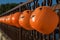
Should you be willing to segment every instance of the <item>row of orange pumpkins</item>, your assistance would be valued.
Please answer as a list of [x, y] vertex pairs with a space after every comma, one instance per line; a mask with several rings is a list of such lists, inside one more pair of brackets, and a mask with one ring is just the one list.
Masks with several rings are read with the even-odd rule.
[[22, 12], [17, 12], [13, 14], [11, 14], [7, 16], [0, 17], [0, 22], [10, 25], [11, 25], [15, 26], [19, 28], [22, 27], [27, 30], [35, 30], [41, 33], [45, 34], [49, 34], [53, 32], [56, 28], [58, 24], [59, 20], [59, 18], [56, 12], [55, 12], [48, 6], [41, 6], [37, 8], [33, 11], [29, 10], [26, 10]]

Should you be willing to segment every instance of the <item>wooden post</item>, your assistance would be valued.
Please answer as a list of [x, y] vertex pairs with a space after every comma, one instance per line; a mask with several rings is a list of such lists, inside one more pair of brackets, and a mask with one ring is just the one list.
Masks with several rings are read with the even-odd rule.
[[52, 0], [47, 0], [47, 2], [48, 6], [52, 6]]

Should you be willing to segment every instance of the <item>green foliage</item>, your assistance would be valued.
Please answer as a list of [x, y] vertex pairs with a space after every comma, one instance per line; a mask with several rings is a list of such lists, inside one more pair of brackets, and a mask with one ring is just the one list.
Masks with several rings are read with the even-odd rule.
[[9, 10], [18, 5], [19, 4], [13, 3], [9, 4], [9, 3], [5, 4], [1, 4], [0, 7], [0, 14]]

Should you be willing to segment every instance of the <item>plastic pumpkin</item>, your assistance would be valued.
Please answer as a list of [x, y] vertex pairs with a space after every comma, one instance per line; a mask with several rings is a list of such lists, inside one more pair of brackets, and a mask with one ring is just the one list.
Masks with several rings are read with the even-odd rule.
[[19, 23], [24, 29], [29, 30], [33, 30], [33, 29], [30, 25], [29, 21], [32, 11], [28, 10], [25, 10], [23, 13], [23, 15], [22, 13], [19, 19]]
[[53, 32], [57, 26], [59, 19], [58, 15], [56, 14], [57, 13], [53, 11], [50, 7], [46, 6], [42, 6], [37, 8], [36, 8], [32, 14], [30, 18], [30, 23], [32, 27], [33, 28], [39, 32], [45, 34], [49, 34]]
[[4, 17], [0, 17], [0, 21], [1, 23], [5, 23], [6, 22], [5, 18], [6, 20], [6, 16], [2, 16]]
[[19, 22], [19, 17], [21, 14], [21, 12], [15, 12], [17, 13], [13, 14], [12, 19], [11, 21], [13, 22], [11, 23], [17, 27], [20, 27]]
[[12, 16], [14, 15], [12, 14], [11, 14], [7, 16], [6, 19], [6, 24], [11, 25], [13, 25], [11, 21]]

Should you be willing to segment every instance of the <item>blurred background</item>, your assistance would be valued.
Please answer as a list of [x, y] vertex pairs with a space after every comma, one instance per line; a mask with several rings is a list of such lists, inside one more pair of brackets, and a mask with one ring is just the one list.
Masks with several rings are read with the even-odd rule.
[[[0, 14], [4, 12], [9, 10], [18, 5], [22, 2], [26, 2], [28, 0], [0, 0]], [[53, 5], [56, 4], [56, 0], [52, 0], [52, 3]], [[39, 0], [40, 5], [39, 3], [40, 6], [41, 4], [43, 1], [44, 0]]]

